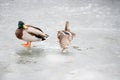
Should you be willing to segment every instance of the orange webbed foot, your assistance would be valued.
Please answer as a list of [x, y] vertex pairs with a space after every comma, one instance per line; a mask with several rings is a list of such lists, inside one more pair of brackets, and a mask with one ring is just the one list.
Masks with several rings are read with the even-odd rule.
[[31, 47], [31, 42], [27, 42], [27, 43], [21, 45], [27, 48]]

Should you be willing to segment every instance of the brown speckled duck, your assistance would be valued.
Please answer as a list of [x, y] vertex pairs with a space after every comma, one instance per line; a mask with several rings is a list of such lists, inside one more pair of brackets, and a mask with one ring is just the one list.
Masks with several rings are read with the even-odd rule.
[[60, 47], [61, 45], [62, 51], [63, 51], [68, 48], [71, 42], [75, 36], [75, 33], [71, 32], [69, 26], [69, 22], [67, 21], [66, 20], [65, 29], [63, 30], [58, 31], [57, 36], [57, 37], [59, 41]]
[[29, 25], [25, 25], [23, 21], [19, 21], [18, 23], [18, 27], [15, 33], [15, 34], [17, 38], [23, 40], [27, 42], [26, 44], [22, 44], [23, 46], [28, 48], [29, 47], [31, 46], [31, 42], [39, 41], [43, 41], [47, 39], [46, 38], [49, 36], [43, 32], [40, 28]]

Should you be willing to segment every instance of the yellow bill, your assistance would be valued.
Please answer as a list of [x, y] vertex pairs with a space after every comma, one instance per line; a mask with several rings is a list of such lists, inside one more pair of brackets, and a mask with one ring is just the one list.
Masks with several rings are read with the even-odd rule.
[[25, 25], [23, 25], [23, 28], [25, 29], [29, 28]]

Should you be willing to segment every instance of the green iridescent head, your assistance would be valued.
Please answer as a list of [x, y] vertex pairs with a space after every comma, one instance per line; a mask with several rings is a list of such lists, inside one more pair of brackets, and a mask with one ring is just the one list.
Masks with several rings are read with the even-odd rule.
[[23, 28], [24, 22], [23, 21], [19, 21], [18, 23], [18, 27], [19, 29]]

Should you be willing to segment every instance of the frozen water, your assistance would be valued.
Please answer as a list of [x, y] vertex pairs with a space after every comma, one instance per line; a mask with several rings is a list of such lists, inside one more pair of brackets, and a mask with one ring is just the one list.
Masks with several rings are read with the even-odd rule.
[[[119, 27], [120, 21], [120, 0], [0, 0], [0, 80], [120, 80], [120, 25]], [[25, 41], [18, 40], [15, 36], [15, 31], [17, 27], [17, 22], [22, 19], [26, 24], [30, 24], [36, 26], [40, 28], [45, 32], [51, 36], [46, 41], [42, 42], [34, 42], [31, 49], [26, 49], [20, 45]], [[64, 24], [67, 19], [70, 23], [70, 27], [72, 31], [76, 33], [76, 38], [72, 42], [71, 46], [66, 52], [62, 53], [58, 43], [56, 35], [58, 30], [64, 29]]]

